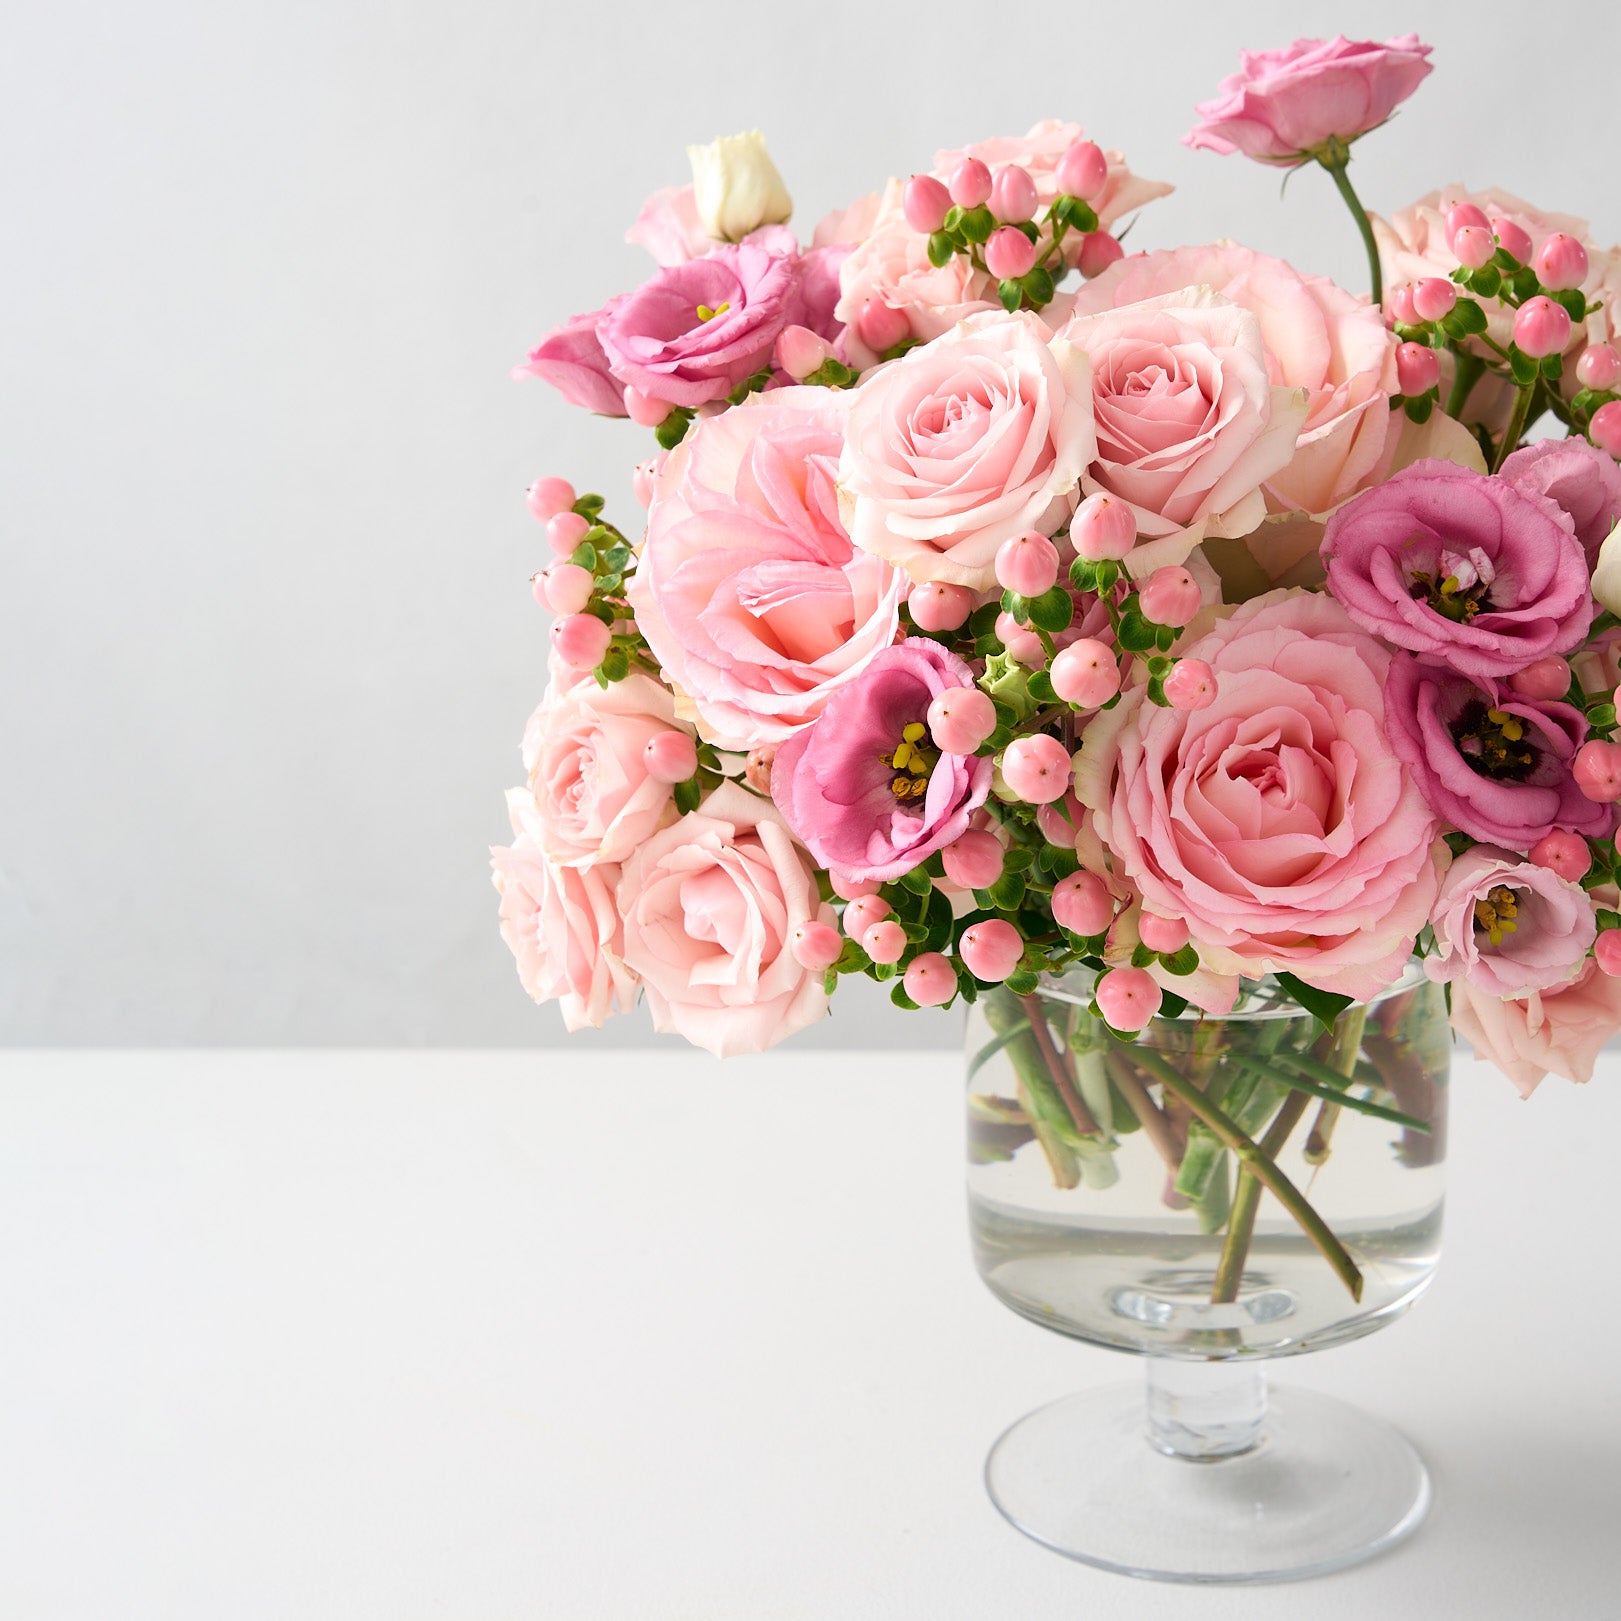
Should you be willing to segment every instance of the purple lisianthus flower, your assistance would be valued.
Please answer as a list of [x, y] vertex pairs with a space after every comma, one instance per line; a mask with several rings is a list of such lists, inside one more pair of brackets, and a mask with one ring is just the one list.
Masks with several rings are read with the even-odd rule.
[[1586, 718], [1570, 704], [1526, 699], [1492, 678], [1470, 679], [1439, 662], [1400, 654], [1391, 663], [1385, 689], [1385, 722], [1393, 753], [1408, 766], [1424, 800], [1445, 823], [1479, 840], [1522, 853], [1556, 827], [1594, 838], [1609, 834], [1614, 822], [1614, 808], [1586, 799], [1574, 781], [1570, 764], [1587, 735]]
[[[994, 773], [991, 759], [940, 752], [929, 737], [926, 716], [933, 698], [950, 688], [973, 686], [973, 674], [963, 660], [932, 641], [913, 637], [879, 653], [859, 678], [834, 692], [816, 723], [789, 738], [777, 751], [772, 770], [772, 795], [783, 816], [819, 863], [857, 880], [883, 882], [900, 876], [967, 831], [971, 813], [986, 800]], [[923, 727], [916, 742], [905, 738], [908, 727]], [[898, 766], [893, 759], [903, 744], [907, 747]]]
[[614, 377], [649, 397], [679, 407], [694, 408], [727, 397], [738, 385], [770, 365], [776, 339], [785, 326], [802, 322], [803, 306], [797, 255], [748, 242], [719, 247], [713, 253], [660, 269], [646, 284], [609, 305], [596, 332]]
[[601, 310], [577, 316], [547, 334], [511, 375], [518, 380], [534, 375], [556, 387], [568, 403], [603, 415], [625, 417], [624, 385], [613, 376], [598, 336], [598, 327], [617, 301], [612, 301]]
[[1500, 468], [1500, 476], [1508, 482], [1553, 500], [1572, 520], [1576, 537], [1582, 547], [1590, 568], [1596, 563], [1600, 547], [1621, 520], [1621, 468], [1613, 458], [1581, 437], [1542, 440], [1512, 453]]
[[1554, 501], [1499, 477], [1484, 476], [1447, 462], [1426, 459], [1340, 507], [1329, 521], [1321, 548], [1329, 589], [1359, 625], [1402, 648], [1437, 658], [1461, 674], [1481, 678], [1505, 677], [1544, 656], [1566, 653], [1584, 641], [1593, 616], [1589, 569], [1570, 517]]

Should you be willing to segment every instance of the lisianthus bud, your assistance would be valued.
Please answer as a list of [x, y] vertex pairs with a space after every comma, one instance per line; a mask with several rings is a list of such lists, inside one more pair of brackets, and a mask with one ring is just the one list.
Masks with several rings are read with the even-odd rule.
[[1541, 285], [1552, 291], [1570, 290], [1580, 287], [1588, 272], [1589, 260], [1587, 249], [1577, 238], [1562, 232], [1549, 236], [1535, 254], [1533, 265]]
[[1004, 225], [993, 232], [984, 247], [985, 265], [990, 274], [1000, 280], [1016, 280], [1026, 275], [1034, 266], [1037, 251], [1036, 247], [1023, 232], [1012, 225]]
[[775, 356], [777, 366], [798, 382], [802, 382], [819, 369], [833, 354], [832, 346], [820, 335], [803, 326], [791, 325], [784, 329], [777, 341]]
[[946, 215], [952, 204], [950, 193], [938, 179], [930, 175], [915, 175], [907, 182], [903, 196], [903, 212], [908, 224], [917, 232], [931, 234], [941, 229]]
[[1398, 347], [1396, 356], [1398, 388], [1403, 395], [1409, 398], [1421, 396], [1437, 387], [1440, 373], [1439, 358], [1436, 352], [1426, 345], [1408, 341]]
[[1539, 295], [1527, 301], [1516, 314], [1513, 329], [1514, 344], [1525, 354], [1536, 359], [1561, 353], [1569, 341], [1572, 325], [1569, 312], [1546, 296]]
[[1061, 191], [1091, 203], [1101, 196], [1107, 185], [1107, 160], [1101, 148], [1091, 141], [1078, 141], [1069, 147], [1059, 160], [1055, 177]]
[[687, 149], [694, 179], [694, 204], [705, 231], [716, 240], [738, 241], [763, 225], [788, 221], [792, 211], [791, 198], [759, 131], [747, 131]]
[[1033, 180], [1028, 171], [1016, 164], [1010, 164], [997, 171], [994, 177], [989, 201], [993, 215], [999, 220], [1012, 224], [1017, 224], [1031, 220], [1037, 211], [1038, 194]]

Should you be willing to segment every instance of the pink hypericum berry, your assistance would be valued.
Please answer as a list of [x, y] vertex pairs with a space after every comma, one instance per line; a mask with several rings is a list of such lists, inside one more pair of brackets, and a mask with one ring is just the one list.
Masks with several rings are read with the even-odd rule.
[[1045, 647], [1036, 633], [1020, 625], [1009, 612], [998, 613], [995, 623], [995, 634], [1009, 656], [1026, 668], [1039, 668], [1047, 657]]
[[1504, 217], [1494, 217], [1490, 222], [1498, 246], [1522, 264], [1529, 263], [1533, 253], [1532, 239], [1524, 229]]
[[961, 208], [972, 209], [986, 203], [991, 195], [992, 179], [990, 171], [984, 162], [976, 158], [968, 158], [960, 162], [949, 177], [948, 188], [951, 200]]
[[1522, 696], [1537, 700], [1563, 699], [1569, 690], [1571, 682], [1571, 668], [1565, 659], [1550, 655], [1537, 660], [1508, 678], [1508, 683], [1512, 690]]
[[1163, 999], [1163, 992], [1146, 970], [1127, 967], [1108, 970], [1098, 981], [1094, 993], [1102, 1017], [1113, 1029], [1129, 1032], [1143, 1029], [1158, 1012]]
[[946, 215], [952, 203], [951, 195], [943, 183], [932, 175], [914, 175], [906, 184], [903, 195], [903, 211], [907, 222], [913, 230], [926, 234], [931, 234], [941, 229]]
[[882, 354], [903, 341], [910, 334], [910, 324], [905, 313], [890, 306], [879, 299], [870, 299], [862, 308], [857, 319], [857, 330], [862, 342], [874, 351]]
[[655, 456], [637, 465], [632, 473], [632, 489], [634, 497], [644, 509], [650, 507], [656, 481], [667, 457], [667, 452], [661, 451]]
[[1184, 712], [1203, 709], [1213, 702], [1216, 694], [1215, 675], [1209, 664], [1202, 660], [1180, 658], [1163, 682], [1164, 693], [1171, 707]]
[[1411, 284], [1404, 284], [1391, 289], [1386, 297], [1385, 306], [1387, 313], [1398, 325], [1411, 326], [1418, 324], [1419, 319], [1414, 300], [1414, 291]]
[[1008, 788], [1018, 799], [1031, 804], [1045, 804], [1062, 798], [1069, 789], [1073, 768], [1071, 757], [1060, 741], [1044, 732], [1014, 739], [1002, 754], [1001, 775]]
[[1588, 274], [1589, 256], [1586, 247], [1575, 237], [1562, 232], [1550, 235], [1536, 252], [1532, 262], [1539, 281], [1546, 288], [1553, 291], [1569, 290], [1580, 287]]
[[611, 633], [607, 624], [592, 615], [577, 613], [556, 620], [551, 629], [553, 644], [560, 660], [568, 667], [580, 670], [591, 670], [600, 664], [609, 647]]
[[1408, 341], [1398, 347], [1396, 356], [1398, 387], [1402, 395], [1411, 398], [1422, 396], [1438, 386], [1440, 372], [1439, 358], [1435, 351], [1426, 345]]
[[990, 208], [996, 219], [1016, 225], [1033, 219], [1038, 207], [1038, 196], [1035, 184], [1027, 170], [1016, 164], [1003, 167], [994, 175], [990, 197]]
[[1034, 266], [1037, 255], [1036, 245], [1021, 231], [1014, 226], [1001, 226], [991, 234], [984, 247], [985, 265], [990, 274], [1000, 280], [1017, 280], [1027, 274]]
[[1103, 934], [1113, 922], [1115, 906], [1113, 898], [1101, 877], [1092, 872], [1083, 870], [1066, 876], [1052, 890], [1051, 908], [1055, 921], [1063, 928], [1077, 935], [1091, 937]]
[[1071, 521], [1070, 538], [1078, 556], [1088, 561], [1119, 560], [1127, 556], [1135, 543], [1137, 533], [1135, 515], [1120, 498], [1101, 493], [1095, 493], [1082, 500]]
[[1153, 951], [1163, 954], [1174, 954], [1189, 942], [1189, 929], [1183, 920], [1163, 917], [1145, 912], [1139, 916], [1138, 929], [1141, 943]]
[[644, 747], [644, 759], [649, 775], [656, 781], [670, 785], [686, 781], [696, 773], [698, 763], [696, 746], [691, 736], [684, 732], [669, 730], [653, 736]]
[[658, 428], [670, 413], [671, 407], [667, 402], [656, 399], [628, 386], [624, 393], [624, 402], [627, 416], [640, 427]]
[[1202, 604], [1200, 588], [1187, 569], [1178, 565], [1169, 565], [1154, 571], [1139, 590], [1140, 611], [1151, 623], [1178, 628], [1187, 626], [1197, 614]]
[[769, 796], [777, 745], [766, 744], [749, 751], [745, 759], [744, 779], [747, 785], [763, 796]]
[[1057, 184], [1062, 192], [1089, 202], [1095, 202], [1106, 189], [1108, 177], [1106, 156], [1100, 147], [1090, 141], [1078, 141], [1069, 147], [1060, 159], [1056, 171]]
[[591, 527], [589, 520], [571, 510], [555, 514], [546, 525], [548, 541], [555, 553], [563, 557], [569, 557], [585, 538]]
[[1058, 550], [1048, 538], [1037, 531], [1031, 530], [1018, 534], [1003, 542], [996, 552], [994, 560], [995, 578], [1004, 590], [1028, 597], [1039, 597], [1057, 582], [1060, 560]]
[[1621, 401], [1612, 401], [1598, 408], [1589, 423], [1589, 437], [1593, 444], [1617, 459], [1621, 459]]
[[1066, 798], [1037, 808], [1036, 823], [1045, 841], [1060, 848], [1074, 849], [1077, 842], [1077, 827], [1084, 809], [1071, 791]]
[[1579, 790], [1587, 799], [1601, 803], [1612, 803], [1621, 799], [1621, 744], [1592, 739], [1582, 745], [1575, 755], [1572, 765], [1572, 773]]
[[1489, 225], [1488, 217], [1477, 205], [1467, 202], [1461, 202], [1450, 209], [1445, 219], [1446, 233], [1449, 241], [1460, 230], [1466, 227], [1485, 227]]
[[1115, 237], [1104, 230], [1085, 234], [1081, 239], [1078, 266], [1083, 277], [1089, 280], [1097, 276], [1124, 257], [1124, 248]]
[[1568, 882], [1579, 882], [1591, 868], [1592, 858], [1588, 845], [1583, 838], [1569, 831], [1556, 829], [1543, 837], [1530, 850], [1529, 859], [1535, 864], [1550, 870]]
[[558, 615], [578, 614], [589, 603], [595, 583], [592, 573], [586, 569], [561, 560], [551, 565], [540, 577], [545, 606]]
[[1451, 237], [1451, 245], [1461, 264], [1471, 270], [1479, 270], [1491, 262], [1496, 249], [1496, 244], [1489, 225], [1470, 225], [1460, 229]]
[[1458, 297], [1457, 286], [1448, 279], [1437, 277], [1428, 277], [1413, 285], [1412, 296], [1414, 309], [1421, 320], [1427, 322], [1439, 321], [1455, 307]]
[[844, 900], [852, 900], [868, 896], [876, 895], [880, 887], [879, 881], [869, 879], [861, 879], [849, 874], [830, 869], [829, 880], [835, 895]]
[[964, 932], [958, 946], [958, 954], [976, 979], [999, 984], [1015, 970], [1023, 954], [1024, 941], [1018, 930], [1004, 919], [987, 919], [972, 925]]
[[952, 687], [938, 694], [930, 703], [926, 716], [931, 737], [936, 746], [946, 754], [964, 756], [973, 754], [997, 728], [997, 718], [993, 700], [977, 687]]
[[891, 906], [876, 893], [855, 898], [845, 907], [842, 922], [846, 934], [854, 939], [860, 940], [871, 927], [889, 917], [891, 913]]
[[906, 950], [907, 940], [903, 929], [899, 924], [888, 918], [874, 924], [863, 933], [859, 942], [872, 960], [880, 964], [892, 964], [898, 962]]
[[835, 962], [842, 953], [844, 942], [836, 930], [829, 924], [819, 921], [810, 921], [797, 926], [791, 938], [791, 951], [796, 961], [808, 971], [823, 972]]
[[546, 523], [557, 514], [571, 510], [578, 498], [571, 483], [561, 478], [547, 477], [536, 481], [527, 489], [526, 500], [530, 511], [539, 521]]
[[921, 1007], [939, 1006], [949, 1001], [959, 987], [956, 971], [949, 959], [939, 952], [926, 952], [919, 955], [904, 971], [903, 982], [906, 993]]
[[913, 623], [925, 631], [940, 632], [955, 630], [965, 623], [974, 608], [974, 595], [966, 587], [933, 581], [914, 587], [908, 599], [908, 605]]
[[1583, 351], [1576, 363], [1576, 377], [1581, 386], [1601, 392], [1612, 392], [1621, 378], [1621, 354], [1608, 344], [1593, 344]]
[[775, 352], [776, 366], [800, 383], [820, 369], [833, 354], [832, 346], [820, 335], [803, 326], [793, 325], [784, 329], [777, 341]]
[[1121, 677], [1114, 650], [1108, 644], [1086, 637], [1060, 650], [1052, 662], [1049, 674], [1057, 696], [1065, 702], [1084, 708], [1096, 708], [1110, 701], [1121, 688]]
[[1004, 864], [1004, 851], [1001, 842], [988, 831], [971, 829], [941, 850], [942, 862], [946, 878], [961, 889], [989, 889], [1002, 875]]
[[1536, 359], [1561, 353], [1569, 342], [1573, 323], [1569, 312], [1546, 296], [1539, 295], [1527, 301], [1516, 314], [1513, 327], [1514, 344], [1525, 354]]
[[1621, 929], [1609, 929], [1600, 933], [1595, 940], [1594, 955], [1597, 965], [1602, 972], [1610, 976], [1621, 976]]

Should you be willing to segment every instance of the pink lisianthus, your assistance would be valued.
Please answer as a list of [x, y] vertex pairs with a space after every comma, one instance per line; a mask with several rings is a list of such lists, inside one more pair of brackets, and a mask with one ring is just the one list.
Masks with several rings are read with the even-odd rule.
[[833, 692], [856, 676], [896, 637], [907, 577], [881, 558], [854, 546], [840, 518], [835, 477], [843, 446], [847, 395], [819, 388], [782, 388], [698, 423], [667, 460], [656, 481], [645, 542], [628, 591], [638, 625], [667, 676], [690, 703], [705, 736], [727, 749], [746, 750], [781, 741], [816, 718]]
[[605, 416], [625, 416], [624, 386], [612, 373], [598, 336], [598, 327], [612, 306], [573, 318], [548, 334], [511, 373], [518, 380], [533, 376], [549, 383], [559, 391], [567, 403]]
[[1505, 677], [1546, 655], [1565, 653], [1583, 643], [1593, 616], [1588, 567], [1569, 516], [1549, 499], [1499, 477], [1484, 476], [1446, 461], [1418, 462], [1340, 508], [1328, 522], [1321, 549], [1329, 588], [1357, 623], [1398, 646], [1438, 658], [1463, 675]]
[[1083, 493], [1107, 492], [1132, 507], [1141, 540], [1126, 562], [1137, 580], [1166, 564], [1182, 563], [1206, 537], [1243, 536], [1255, 528], [1266, 514], [1263, 486], [1290, 463], [1308, 410], [1303, 392], [1272, 383], [1260, 323], [1254, 313], [1202, 286], [1071, 319], [1057, 337], [1090, 357], [1097, 453], [1081, 475]]
[[1592, 902], [1580, 886], [1507, 850], [1484, 844], [1471, 847], [1454, 861], [1442, 881], [1432, 916], [1437, 953], [1425, 959], [1425, 972], [1435, 982], [1465, 981], [1475, 992], [1509, 998], [1553, 990], [1577, 978], [1597, 933]]
[[[772, 795], [785, 818], [819, 863], [857, 881], [888, 881], [907, 872], [968, 829], [972, 812], [986, 801], [994, 769], [989, 759], [937, 752], [927, 739], [912, 751], [917, 770], [890, 764], [908, 726], [926, 723], [930, 704], [944, 690], [974, 685], [972, 672], [960, 658], [930, 640], [912, 637], [877, 655], [857, 680], [834, 693], [816, 724], [798, 733], [779, 748], [773, 764]], [[908, 775], [924, 789], [897, 794], [897, 784], [912, 790]]]
[[1259, 322], [1270, 383], [1305, 391], [1306, 413], [1292, 457], [1264, 486], [1271, 508], [1323, 514], [1386, 473], [1404, 417], [1390, 413], [1389, 399], [1397, 390], [1395, 363], [1396, 340], [1377, 309], [1323, 277], [1302, 275], [1286, 263], [1231, 242], [1136, 255], [1117, 263], [1074, 294], [1073, 315], [1089, 315], [1203, 285], [1253, 313]]
[[1573, 437], [1545, 439], [1512, 453], [1503, 463], [1499, 475], [1511, 483], [1552, 500], [1571, 519], [1577, 541], [1581, 544], [1590, 570], [1596, 564], [1600, 548], [1621, 520], [1621, 465], [1585, 439]]
[[1237, 151], [1263, 162], [1293, 167], [1333, 144], [1346, 145], [1384, 123], [1432, 70], [1427, 60], [1431, 49], [1411, 33], [1385, 42], [1301, 39], [1282, 49], [1241, 53], [1240, 71], [1221, 81], [1218, 97], [1195, 108], [1201, 121], [1184, 139], [1185, 145], [1226, 155]]
[[1395, 983], [1430, 912], [1439, 877], [1435, 818], [1392, 748], [1383, 723], [1383, 686], [1391, 655], [1324, 596], [1275, 592], [1246, 604], [1184, 652], [1209, 664], [1216, 676], [1214, 702], [1192, 713], [1154, 707], [1140, 685], [1088, 724], [1076, 768], [1076, 793], [1092, 814], [1092, 831], [1149, 912], [1186, 921], [1206, 970], [1245, 978], [1283, 970], [1323, 989], [1367, 999]]
[[814, 871], [772, 804], [734, 783], [725, 781], [693, 812], [649, 839], [624, 866], [616, 900], [624, 921], [625, 964], [640, 977], [656, 1029], [675, 1033], [719, 1057], [762, 1051], [824, 1016], [827, 1003], [821, 974], [805, 971], [791, 952], [795, 930], [808, 922], [834, 923], [834, 909], [819, 900]]
[[1492, 678], [1469, 679], [1437, 661], [1400, 654], [1392, 661], [1386, 683], [1385, 718], [1392, 749], [1411, 772], [1425, 801], [1448, 826], [1492, 844], [1523, 852], [1556, 827], [1592, 837], [1607, 835], [1615, 823], [1613, 808], [1584, 798], [1573, 778], [1571, 764], [1588, 731], [1584, 715], [1570, 704], [1524, 698]]
[[966, 318], [949, 334], [868, 375], [854, 392], [839, 479], [855, 544], [905, 569], [914, 582], [937, 581], [983, 590], [993, 584], [995, 552], [1005, 539], [1032, 527], [1050, 535], [1067, 519], [1081, 471], [1095, 454], [1088, 365], [1074, 345], [1053, 337], [1034, 315], [999, 311]]
[[1551, 1073], [1581, 1084], [1591, 1079], [1596, 1058], [1605, 1045], [1621, 1031], [1621, 979], [1604, 973], [1589, 959], [1574, 980], [1560, 988], [1507, 1000], [1459, 981], [1452, 992], [1452, 1022], [1456, 1031], [1470, 1042], [1477, 1055], [1499, 1068], [1527, 1098], [1546, 1075]]

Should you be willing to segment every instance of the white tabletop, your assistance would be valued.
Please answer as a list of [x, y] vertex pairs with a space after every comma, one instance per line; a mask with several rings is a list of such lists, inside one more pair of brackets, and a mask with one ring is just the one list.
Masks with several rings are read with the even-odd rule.
[[0, 1616], [25, 1621], [552, 1621], [857, 1621], [1109, 1617], [1597, 1618], [1621, 1613], [1612, 1572], [1621, 1490], [1621, 1366], [1614, 1238], [1621, 1145], [1621, 1061], [1583, 1091], [1552, 1081], [1526, 1105], [1501, 1078], [1464, 1060], [1456, 1079], [1448, 1253], [1434, 1290], [1410, 1317], [1352, 1347], [1286, 1365], [1278, 1377], [1356, 1399], [1401, 1424], [1433, 1466], [1439, 1501], [1417, 1539], [1378, 1562], [1304, 1587], [1211, 1591], [1135, 1584], [1063, 1560], [1022, 1539], [995, 1514], [979, 1482], [984, 1451], [1007, 1422], [1073, 1387], [1136, 1373], [1136, 1363], [1048, 1335], [1001, 1308], [974, 1277], [964, 1235], [958, 1066], [941, 1054], [794, 1053], [728, 1064], [668, 1053], [14, 1053], [0, 1057]]

